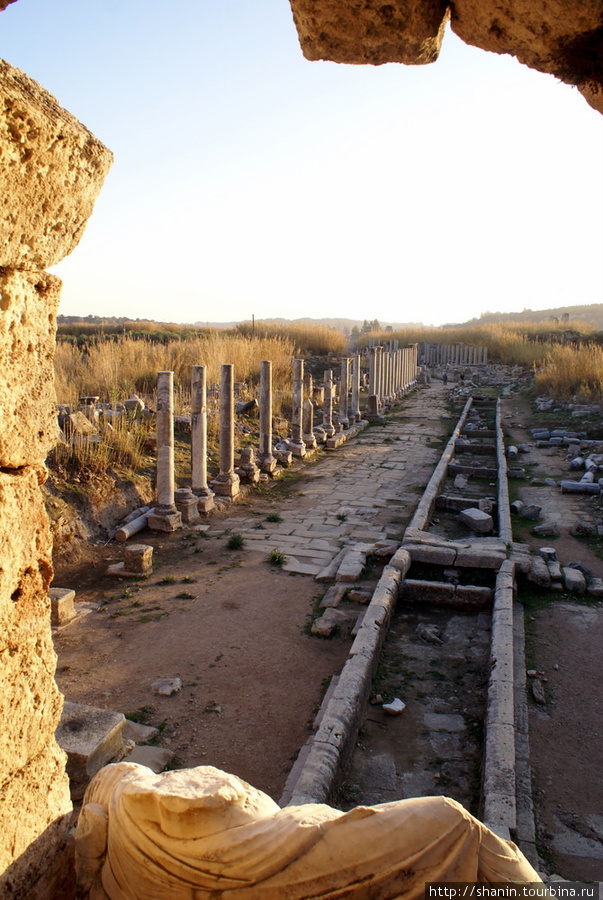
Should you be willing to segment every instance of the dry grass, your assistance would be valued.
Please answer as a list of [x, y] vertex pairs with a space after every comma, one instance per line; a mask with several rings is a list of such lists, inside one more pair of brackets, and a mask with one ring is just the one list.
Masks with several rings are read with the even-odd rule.
[[348, 340], [344, 334], [336, 329], [327, 326], [295, 323], [279, 323], [258, 321], [253, 324], [250, 322], [242, 323], [236, 327], [240, 334], [247, 336], [280, 338], [282, 340], [292, 341], [303, 356], [315, 356], [340, 355], [344, 353], [348, 346]]
[[291, 390], [292, 360], [296, 352], [293, 340], [273, 337], [251, 339], [243, 336], [217, 334], [185, 341], [171, 341], [165, 344], [144, 340], [135, 340], [127, 337], [95, 344], [83, 352], [72, 344], [64, 342], [57, 343], [55, 355], [55, 381], [59, 402], [73, 404], [81, 396], [100, 396], [103, 401], [114, 403], [136, 393], [148, 400], [152, 399], [155, 391], [158, 371], [173, 371], [177, 406], [183, 409], [190, 394], [191, 366], [205, 364], [208, 368], [208, 384], [219, 383], [221, 365], [228, 362], [234, 366], [235, 379], [253, 386], [259, 384], [260, 363], [262, 359], [272, 360], [274, 388], [278, 390]]
[[603, 348], [594, 344], [588, 344], [580, 347], [562, 346], [555, 347], [547, 357], [541, 369], [535, 373], [535, 388], [538, 394], [546, 394], [553, 399], [570, 400], [574, 398], [584, 401], [598, 401], [603, 395]]

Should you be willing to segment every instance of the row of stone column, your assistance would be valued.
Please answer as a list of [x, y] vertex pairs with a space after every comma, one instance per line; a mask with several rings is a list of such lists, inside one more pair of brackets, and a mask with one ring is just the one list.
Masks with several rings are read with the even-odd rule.
[[400, 349], [396, 340], [384, 346], [373, 346], [369, 348], [369, 406], [371, 415], [378, 414], [380, 406], [402, 396], [416, 382], [418, 357], [416, 344]]
[[[150, 529], [170, 532], [182, 526], [182, 521], [192, 522], [198, 519], [199, 512], [209, 512], [213, 507], [213, 494], [232, 499], [239, 493], [240, 478], [234, 468], [234, 418], [235, 414], [233, 365], [224, 363], [221, 368], [219, 423], [219, 473], [209, 486], [207, 479], [207, 372], [205, 366], [193, 366], [191, 388], [191, 488], [174, 489], [174, 432], [173, 371], [158, 372], [157, 397], [157, 500], [154, 510], [147, 516]], [[325, 370], [323, 388], [323, 421], [321, 426], [314, 426], [314, 391], [312, 375], [304, 372], [303, 360], [293, 360], [293, 384], [291, 438], [286, 442], [288, 453], [301, 458], [316, 449], [319, 444], [360, 419], [360, 356], [341, 360], [339, 416], [337, 426], [333, 421], [334, 380], [332, 370]], [[247, 450], [243, 465], [248, 481], [257, 482], [260, 473], [273, 474], [278, 461], [272, 447], [272, 362], [262, 361], [260, 367], [260, 421], [259, 452], [255, 460], [252, 451]]]
[[461, 343], [451, 344], [422, 342], [419, 346], [419, 357], [424, 364], [430, 366], [453, 365], [467, 366], [487, 364], [488, 356], [488, 350], [486, 346], [477, 346]]

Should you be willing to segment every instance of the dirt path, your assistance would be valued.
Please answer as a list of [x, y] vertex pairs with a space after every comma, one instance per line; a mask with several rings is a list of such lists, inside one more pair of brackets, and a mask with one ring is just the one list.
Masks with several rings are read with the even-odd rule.
[[[352, 640], [348, 632], [326, 640], [307, 635], [307, 623], [323, 590], [303, 568], [333, 557], [345, 539], [372, 540], [385, 536], [400, 537], [427, 481], [451, 423], [446, 411], [444, 391], [439, 383], [410, 394], [385, 426], [373, 426], [340, 450], [307, 467], [299, 480], [278, 482], [267, 493], [255, 492], [223, 514], [212, 514], [206, 534], [191, 527], [169, 537], [145, 532], [141, 539], [155, 547], [153, 576], [138, 582], [111, 579], [105, 574], [108, 563], [121, 559], [119, 544], [101, 549], [81, 566], [57, 570], [54, 585], [74, 587], [80, 608], [90, 605], [91, 611], [57, 632], [58, 684], [68, 700], [121, 711], [163, 728], [159, 743], [174, 750], [178, 766], [212, 764], [237, 774], [278, 800], [291, 765], [304, 741], [330, 677], [340, 671]], [[184, 689], [168, 698], [154, 694], [150, 685], [161, 676], [182, 678]], [[267, 550], [279, 546], [289, 555], [292, 572], [270, 566], [266, 561]], [[244, 534], [246, 543], [240, 552], [226, 549], [229, 531]]]

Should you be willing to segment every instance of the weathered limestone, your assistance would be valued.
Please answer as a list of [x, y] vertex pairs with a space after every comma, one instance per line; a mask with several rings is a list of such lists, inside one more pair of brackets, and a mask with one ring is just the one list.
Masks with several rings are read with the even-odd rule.
[[139, 577], [152, 574], [152, 563], [153, 547], [145, 544], [132, 544], [125, 548], [124, 557], [123, 562], [114, 564], [109, 567], [107, 574], [122, 577]]
[[322, 427], [327, 438], [333, 437], [336, 432], [333, 422], [332, 416], [333, 412], [333, 383], [332, 370], [326, 370], [324, 373], [324, 391], [323, 414], [323, 420]]
[[39, 85], [4, 61], [0, 61], [0, 156], [0, 365], [5, 375], [0, 390], [0, 666], [2, 730], [0, 744], [0, 895], [40, 900], [54, 895], [71, 805], [64, 756], [54, 738], [63, 702], [54, 681], [56, 658], [52, 645], [49, 588], [52, 576], [50, 531], [39, 486], [45, 477], [44, 460], [58, 436], [54, 406], [53, 359], [57, 309], [62, 282], [42, 269], [59, 261], [77, 245], [112, 160], [112, 154]]
[[206, 514], [214, 508], [213, 493], [209, 488], [207, 481], [207, 370], [205, 366], [193, 366], [191, 381], [191, 486], [193, 494], [198, 498], [198, 510]]
[[292, 416], [291, 421], [292, 437], [287, 443], [290, 450], [295, 457], [302, 458], [306, 455], [306, 450], [304, 442], [302, 438], [302, 418], [303, 396], [303, 360], [299, 359], [293, 359], [293, 366]]
[[101, 187], [112, 163], [112, 155], [77, 119], [59, 106], [55, 98], [20, 70], [0, 59], [0, 82], [2, 86], [3, 105], [0, 115], [0, 140], [3, 150], [3, 169], [0, 181], [1, 265], [15, 269], [40, 270], [55, 264], [72, 252], [79, 242]]
[[212, 487], [217, 495], [233, 500], [239, 493], [239, 477], [234, 471], [234, 399], [233, 384], [234, 380], [233, 365], [224, 363], [221, 368], [220, 411], [220, 472], [212, 483]]
[[259, 451], [257, 459], [257, 464], [262, 472], [272, 475], [277, 465], [277, 461], [272, 452], [272, 361], [262, 361], [260, 365], [260, 422]]
[[240, 456], [240, 461], [235, 472], [239, 475], [240, 480], [246, 483], [254, 485], [258, 483], [260, 479], [260, 470], [256, 464], [255, 453], [252, 447], [242, 448]]
[[174, 498], [174, 437], [173, 414], [173, 372], [169, 371], [158, 372], [156, 429], [157, 441], [157, 502], [153, 512], [147, 514], [147, 525], [152, 530], [167, 532], [173, 532], [182, 526], [182, 518], [175, 505]]
[[199, 500], [189, 487], [183, 487], [174, 490], [174, 501], [176, 509], [181, 516], [182, 522], [186, 524], [193, 524], [200, 521], [199, 508], [198, 509]]
[[49, 595], [51, 603], [51, 624], [56, 627], [67, 624], [77, 615], [74, 606], [75, 590], [56, 587], [49, 589]]
[[349, 372], [350, 362], [349, 358], [342, 358], [341, 363], [340, 395], [339, 406], [339, 420], [340, 424], [344, 429], [348, 429], [350, 424], [348, 409], [349, 379]]
[[355, 421], [360, 421], [361, 417], [359, 402], [360, 390], [360, 356], [356, 353], [352, 360], [351, 400], [351, 405], [349, 413], [350, 420]]
[[304, 378], [304, 394], [306, 398], [303, 403], [302, 416], [302, 438], [307, 452], [312, 452], [318, 448], [317, 439], [314, 430], [314, 412], [313, 391], [313, 379], [311, 373], [305, 373]]
[[534, 4], [524, 0], [510, 0], [502, 6], [494, 0], [457, 0], [451, 8], [442, 0], [427, 3], [420, 0], [401, 0], [386, 7], [353, 0], [290, 0], [303, 53], [309, 60], [326, 59], [336, 62], [382, 64], [388, 62], [398, 62], [415, 65], [433, 62], [437, 59], [450, 8], [452, 30], [465, 42], [491, 52], [512, 54], [521, 62], [540, 71], [553, 74], [567, 83], [576, 85], [591, 106], [603, 113], [603, 63], [600, 52], [601, 6], [599, 0], [584, 0], [573, 5], [557, 0], [551, 3]]
[[70, 780], [71, 795], [74, 800], [81, 799], [88, 783], [95, 774], [115, 757], [123, 754], [123, 728], [126, 717], [121, 713], [66, 701], [57, 732], [57, 741], [68, 757], [67, 770]]

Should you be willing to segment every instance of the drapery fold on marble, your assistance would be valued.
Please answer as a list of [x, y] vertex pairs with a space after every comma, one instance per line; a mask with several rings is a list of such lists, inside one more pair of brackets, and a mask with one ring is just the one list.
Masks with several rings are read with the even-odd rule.
[[500, 839], [452, 799], [440, 797], [418, 798], [353, 809], [347, 814], [320, 803], [281, 809], [268, 796], [228, 773], [207, 766], [156, 775], [144, 766], [124, 762], [103, 768], [88, 786], [75, 840], [79, 890], [94, 900], [225, 900], [304, 900], [315, 897], [368, 899], [423, 898], [426, 882], [475, 882], [489, 884], [512, 882], [537, 882], [541, 879], [514, 844]]

